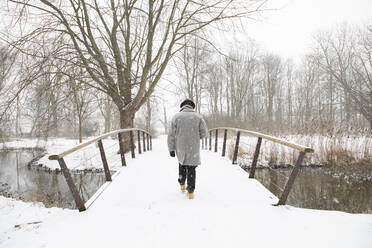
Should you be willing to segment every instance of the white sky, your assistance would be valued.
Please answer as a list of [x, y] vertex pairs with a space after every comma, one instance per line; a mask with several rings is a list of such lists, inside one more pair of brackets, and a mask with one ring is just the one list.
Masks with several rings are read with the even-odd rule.
[[[260, 21], [246, 21], [245, 27], [247, 31], [247, 35], [258, 41], [259, 44], [267, 50], [277, 53], [285, 57], [290, 57], [297, 59], [302, 55], [306, 53], [311, 43], [314, 32], [320, 29], [330, 29], [336, 25], [346, 21], [353, 24], [362, 24], [372, 19], [372, 0], [269, 0], [270, 4], [280, 10], [267, 12], [263, 14], [264, 18]], [[245, 41], [239, 34], [239, 40]]]

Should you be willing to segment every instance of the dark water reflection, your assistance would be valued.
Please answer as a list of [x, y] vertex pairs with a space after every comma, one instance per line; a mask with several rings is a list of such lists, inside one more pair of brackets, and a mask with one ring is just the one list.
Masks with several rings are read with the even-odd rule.
[[[288, 198], [287, 203], [289, 205], [306, 208], [332, 210], [338, 210], [353, 213], [372, 213], [372, 180], [363, 180], [345, 176], [337, 177], [335, 173], [325, 168], [302, 168], [296, 180]], [[267, 188], [279, 198], [281, 194], [291, 170], [292, 169], [261, 169], [256, 171], [255, 177]]]
[[[28, 201], [32, 201], [43, 202], [45, 206], [50, 207], [54, 206], [57, 207], [70, 208], [75, 209], [76, 207], [72, 196], [64, 177], [61, 173], [52, 172], [48, 172], [44, 170], [33, 167], [27, 166], [27, 163], [40, 154], [41, 151], [23, 150], [21, 151], [14, 151], [0, 152], [0, 195]], [[72, 174], [75, 183], [85, 202], [90, 198], [105, 181], [104, 173], [98, 173], [88, 172], [86, 173]]]

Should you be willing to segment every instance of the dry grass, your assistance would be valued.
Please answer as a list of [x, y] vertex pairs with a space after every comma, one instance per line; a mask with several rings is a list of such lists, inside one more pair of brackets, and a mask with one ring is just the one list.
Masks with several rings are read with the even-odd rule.
[[34, 194], [30, 194], [26, 197], [23, 200], [27, 202], [31, 202], [38, 203], [42, 202], [44, 205], [44, 206], [48, 208], [53, 207], [60, 207], [62, 208], [63, 206], [58, 204], [52, 200], [52, 199], [47, 196], [43, 196], [36, 193], [32, 193]]
[[[235, 147], [235, 140], [234, 138], [234, 142], [230, 142], [227, 146], [227, 153], [230, 160], [234, 159], [233, 158], [234, 151]], [[240, 158], [245, 154], [247, 153], [247, 148], [243, 146], [239, 146], [238, 153], [238, 158]]]
[[[291, 135], [293, 136], [281, 137], [282, 138], [292, 142], [314, 148], [315, 152], [312, 154], [307, 154], [304, 160], [304, 164], [309, 165], [323, 165], [343, 167], [350, 169], [356, 169], [358, 166], [360, 169], [372, 171], [372, 137], [366, 136], [359, 137], [355, 136], [338, 135], [336, 136], [304, 135]], [[294, 165], [298, 157], [299, 152], [291, 148], [265, 140], [263, 139], [258, 163], [262, 165]], [[257, 138], [245, 136], [241, 138], [238, 158], [240, 163], [249, 165], [254, 153], [257, 141]], [[235, 144], [235, 139], [233, 136], [229, 143], [229, 157], [232, 158], [232, 156]]]

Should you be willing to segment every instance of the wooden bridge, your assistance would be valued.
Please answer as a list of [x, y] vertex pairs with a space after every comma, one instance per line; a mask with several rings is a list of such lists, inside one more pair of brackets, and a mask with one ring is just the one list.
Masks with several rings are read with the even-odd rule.
[[[107, 182], [111, 182], [112, 178], [107, 161], [102, 140], [103, 140], [114, 135], [118, 135], [118, 141], [121, 158], [122, 166], [126, 166], [125, 151], [123, 133], [129, 133], [129, 143], [132, 158], [135, 158], [135, 151], [137, 147], [138, 154], [142, 154], [141, 143], [143, 143], [143, 152], [152, 150], [152, 135], [146, 131], [136, 128], [132, 128], [130, 129], [122, 129], [110, 132], [88, 141], [59, 154], [49, 156], [49, 160], [57, 160], [66, 179], [66, 181], [74, 198], [77, 208], [81, 211], [85, 211], [86, 207], [73, 181], [68, 168], [64, 160], [64, 157], [80, 150], [91, 144], [97, 143], [102, 161], [103, 168]], [[254, 177], [261, 145], [263, 139], [282, 145], [287, 146], [293, 149], [300, 151], [298, 159], [295, 165], [279, 200], [274, 206], [284, 205], [287, 199], [293, 184], [301, 166], [301, 164], [306, 153], [311, 153], [315, 152], [312, 148], [296, 144], [271, 136], [260, 133], [242, 129], [223, 127], [209, 129], [209, 136], [202, 140], [202, 149], [208, 149], [208, 137], [209, 139], [209, 150], [212, 150], [212, 137], [214, 133], [214, 152], [218, 152], [218, 133], [220, 129], [224, 131], [222, 150], [222, 157], [226, 156], [226, 151], [227, 133], [230, 131], [236, 135], [232, 164], [236, 164], [237, 159], [241, 132], [251, 136], [257, 137], [258, 139], [250, 171], [249, 178], [253, 179]], [[106, 182], [88, 202], [89, 207], [108, 185]], [[137, 134], [137, 142], [134, 141], [135, 131]], [[139, 145], [136, 147], [136, 143]]]
[[[39, 241], [46, 247], [188, 247], [298, 247], [370, 247], [372, 237], [368, 234], [372, 229], [372, 218], [366, 218], [366, 215], [355, 215], [332, 211], [308, 210], [284, 205], [287, 193], [283, 193], [279, 200], [254, 178], [254, 168], [249, 175], [236, 164], [237, 152], [241, 133], [245, 132], [258, 138], [252, 169], [259, 155], [261, 140], [265, 139], [300, 150], [300, 155], [286, 186], [288, 193], [303, 158], [307, 152], [312, 152], [312, 149], [258, 133], [240, 129], [221, 128], [211, 130], [208, 139], [203, 140], [201, 153], [202, 163], [197, 169], [195, 199], [191, 200], [180, 190], [177, 180], [178, 174], [178, 164], [176, 159], [169, 156], [165, 135], [153, 140], [148, 132], [137, 129], [118, 130], [105, 135], [60, 154], [51, 156], [51, 159], [57, 159], [68, 181], [70, 180], [62, 158], [86, 145], [98, 142], [104, 168], [109, 167], [105, 160], [104, 145], [104, 137], [130, 132], [130, 157], [125, 157], [123, 144], [119, 145], [121, 152], [122, 166], [112, 177], [109, 170], [105, 169], [107, 182], [90, 200], [80, 205], [79, 198], [75, 198], [78, 208], [86, 211], [57, 223], [53, 223], [53, 228], [47, 230], [49, 237], [47, 241]], [[226, 146], [227, 132], [234, 136], [235, 146], [233, 161], [216, 153], [226, 154]], [[225, 133], [223, 142], [217, 143], [219, 130]], [[119, 144], [123, 138], [119, 137]]]

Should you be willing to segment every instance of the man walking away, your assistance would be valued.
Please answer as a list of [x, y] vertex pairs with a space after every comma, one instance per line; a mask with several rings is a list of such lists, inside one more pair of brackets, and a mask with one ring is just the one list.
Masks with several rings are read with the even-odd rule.
[[180, 112], [174, 115], [173, 119], [172, 119], [170, 131], [168, 135], [168, 147], [171, 157], [175, 157], [176, 154], [179, 164], [179, 176], [178, 181], [180, 184], [182, 192], [186, 189], [185, 183], [187, 180], [187, 190], [189, 199], [194, 199], [194, 194], [196, 175], [196, 167], [201, 164], [200, 159], [200, 140], [207, 136], [207, 126], [203, 118], [199, 114], [194, 111], [195, 107], [195, 103], [189, 99], [185, 99], [180, 105]]

